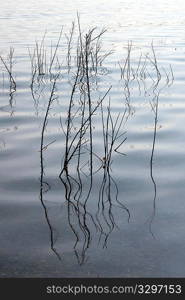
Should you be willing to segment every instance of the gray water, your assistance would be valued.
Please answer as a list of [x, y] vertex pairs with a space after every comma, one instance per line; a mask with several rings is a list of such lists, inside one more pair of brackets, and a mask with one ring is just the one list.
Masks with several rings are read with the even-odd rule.
[[[58, 1], [15, 1], [11, 0], [1, 3], [0, 22], [0, 55], [6, 62], [10, 47], [14, 48], [13, 76], [16, 82], [16, 90], [10, 96], [8, 75], [2, 61], [0, 67], [0, 202], [1, 225], [0, 236], [1, 241], [0, 270], [0, 277], [185, 277], [185, 269], [185, 132], [184, 128], [185, 110], [184, 94], [185, 90], [185, 42], [184, 31], [185, 19], [184, 12], [185, 4], [182, 0], [156, 1], [137, 1]], [[96, 25], [98, 33], [102, 28], [108, 29], [102, 37], [102, 54], [112, 51], [100, 67], [97, 74], [91, 78], [92, 100], [94, 105], [112, 87], [103, 104], [104, 116], [107, 116], [107, 106], [110, 98], [110, 108], [113, 120], [126, 109], [125, 118], [119, 133], [125, 133], [118, 142], [117, 147], [126, 138], [119, 149], [122, 154], [113, 152], [110, 174], [116, 185], [111, 180], [111, 213], [114, 219], [114, 228], [109, 229], [100, 208], [99, 212], [103, 231], [102, 235], [87, 215], [89, 235], [80, 229], [77, 216], [73, 209], [69, 210], [69, 203], [65, 196], [65, 187], [59, 177], [65, 149], [65, 136], [60, 123], [60, 119], [65, 124], [71, 91], [71, 82], [74, 82], [74, 68], [68, 73], [66, 62], [66, 39], [65, 34], [69, 34], [72, 21], [77, 22], [78, 10], [83, 34]], [[53, 81], [46, 75], [35, 86], [35, 102], [30, 87], [32, 75], [28, 47], [32, 54], [37, 40], [39, 44], [46, 30], [45, 45], [48, 57], [51, 44], [56, 45], [62, 25], [63, 31], [57, 54], [61, 62], [61, 75], [57, 83], [56, 94], [57, 98], [52, 104], [45, 133], [44, 145], [50, 144], [44, 152], [44, 187], [43, 196], [54, 235], [54, 246], [61, 258], [61, 262], [50, 248], [50, 233], [40, 196], [40, 151], [41, 131]], [[99, 194], [104, 172], [103, 163], [104, 151], [102, 129], [101, 111], [99, 108], [93, 118], [93, 150], [96, 154], [93, 158], [93, 181], [91, 193], [87, 203], [87, 212], [95, 218], [98, 208]], [[129, 84], [129, 107], [127, 102], [128, 98], [128, 91], [125, 87], [119, 65], [124, 66], [128, 48], [128, 41], [132, 42], [131, 59], [132, 75]], [[82, 171], [83, 192], [80, 200], [84, 201], [89, 189], [89, 151], [85, 148], [85, 153], [82, 157], [83, 173]], [[72, 190], [70, 201], [75, 201], [74, 196], [78, 186], [75, 182], [77, 176], [75, 157], [70, 166]], [[148, 57], [146, 78], [135, 76], [141, 54], [143, 62]], [[154, 49], [161, 77], [156, 89], [156, 73], [151, 61], [154, 57], [152, 49]], [[104, 198], [105, 211], [110, 227], [111, 223], [106, 184]], [[158, 116], [155, 124], [155, 105], [158, 98]], [[78, 234], [79, 240], [76, 245], [76, 237], [71, 227], [70, 221]], [[77, 31], [75, 31], [73, 49], [75, 45]], [[72, 64], [76, 50], [72, 50]], [[87, 248], [87, 238], [90, 234], [90, 240]], [[116, 200], [117, 189], [119, 204]], [[77, 92], [75, 106], [79, 96]]]

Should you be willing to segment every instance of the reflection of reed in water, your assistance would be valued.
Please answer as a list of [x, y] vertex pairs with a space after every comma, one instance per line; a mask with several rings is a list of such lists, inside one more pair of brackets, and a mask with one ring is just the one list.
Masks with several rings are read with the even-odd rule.
[[[120, 72], [120, 76], [123, 88], [123, 91], [126, 107], [127, 105], [129, 113], [128, 116], [132, 115], [134, 112], [134, 108], [132, 104], [132, 96], [135, 97], [137, 96], [137, 88], [138, 86], [139, 96], [143, 95], [145, 97], [150, 97], [158, 87], [160, 81], [163, 79], [164, 83], [163, 89], [166, 86], [170, 87], [173, 83], [174, 77], [171, 64], [168, 73], [163, 67], [159, 70], [153, 43], [152, 42], [151, 49], [151, 55], [148, 51], [147, 54], [141, 53], [138, 59], [132, 54], [133, 50], [133, 46], [132, 42], [128, 42], [126, 49], [126, 58], [121, 62], [119, 62]], [[161, 74], [164, 73], [164, 76]]]
[[[91, 241], [91, 223], [99, 234], [100, 240], [104, 235], [104, 241], [103, 245], [106, 246], [108, 238], [116, 225], [114, 218], [113, 209], [115, 205], [127, 211], [129, 219], [130, 217], [129, 210], [118, 200], [118, 188], [116, 182], [111, 175], [112, 152], [124, 155], [118, 150], [126, 139], [124, 136], [125, 132], [121, 134], [120, 131], [121, 130], [125, 114], [117, 116], [115, 122], [111, 113], [110, 102], [107, 108], [107, 116], [105, 121], [103, 109], [103, 98], [99, 105], [101, 105], [102, 125], [104, 143], [103, 146], [104, 155], [103, 159], [96, 153], [91, 150], [91, 143], [86, 140], [86, 134], [88, 137], [87, 124], [89, 127], [89, 118], [83, 120], [82, 125], [86, 125], [85, 131], [83, 131], [83, 138], [82, 136], [81, 127], [75, 135], [76, 141], [73, 148], [72, 155], [69, 155], [69, 150], [71, 150], [71, 144], [69, 144], [69, 137], [66, 131], [66, 137], [67, 151], [64, 156], [63, 167], [60, 174], [60, 178], [65, 188], [65, 199], [67, 200], [68, 214], [68, 222], [76, 238], [76, 241], [74, 245], [75, 252], [80, 263], [84, 262], [86, 250], [88, 249]], [[88, 210], [88, 200], [91, 199], [94, 203], [96, 200], [97, 193], [93, 194], [93, 178], [99, 171], [99, 178], [100, 176], [100, 170], [102, 175], [102, 182], [100, 185], [98, 195], [97, 212], [93, 214], [93, 210]], [[79, 255], [77, 248], [80, 241], [80, 235], [83, 241], [82, 244], [82, 248]], [[98, 161], [100, 165], [97, 170], [93, 172], [92, 165], [96, 165]], [[85, 165], [88, 165], [88, 174], [84, 174], [83, 170]], [[92, 151], [92, 164], [89, 161], [89, 153]], [[98, 107], [96, 105], [96, 109], [93, 110], [97, 111]], [[74, 136], [71, 141], [74, 143]], [[96, 193], [98, 188], [96, 183]], [[86, 158], [88, 162], [84, 162]], [[87, 189], [87, 183], [89, 186]]]
[[[153, 44], [153, 42], [151, 46], [151, 54], [148, 53], [146, 54], [141, 53], [137, 64], [133, 68], [131, 62], [133, 46], [130, 41], [126, 49], [127, 52], [126, 57], [122, 64], [119, 62], [120, 69], [121, 73], [121, 81], [123, 84], [123, 90], [125, 99], [125, 103], [128, 108], [129, 113], [126, 119], [132, 114], [134, 113], [134, 108], [133, 108], [131, 99], [132, 95], [131, 90], [135, 87], [135, 83], [138, 85], [139, 95], [142, 96], [142, 88], [144, 97], [149, 97], [149, 101], [154, 115], [154, 128], [153, 135], [152, 148], [150, 160], [150, 175], [154, 190], [153, 204], [153, 208], [152, 215], [149, 221], [150, 227], [150, 231], [153, 237], [152, 224], [154, 220], [156, 213], [156, 209], [157, 187], [154, 175], [153, 166], [155, 148], [157, 132], [158, 112], [159, 101], [159, 97], [161, 92], [164, 88], [169, 87], [173, 84], [174, 78], [173, 71], [171, 65], [169, 67], [169, 72], [164, 68], [159, 68], [158, 62], [156, 56]], [[135, 97], [135, 93], [133, 96]]]
[[155, 147], [156, 139], [157, 129], [158, 115], [158, 111], [159, 95], [156, 95], [153, 100], [152, 107], [152, 109], [154, 113], [154, 128], [153, 135], [152, 150], [150, 160], [150, 174], [154, 189], [153, 206], [153, 210], [152, 215], [150, 221], [150, 231], [153, 237], [154, 237], [154, 235], [152, 231], [152, 223], [154, 219], [156, 212], [156, 203], [157, 191], [157, 187], [153, 173], [153, 163]]
[[[154, 49], [153, 44], [152, 45], [151, 49], [152, 47], [153, 58], [149, 58], [150, 61], [153, 66], [156, 73], [156, 80], [153, 80], [152, 90], [153, 98], [150, 102], [153, 114], [154, 114], [154, 128], [153, 135], [152, 148], [150, 160], [150, 175], [154, 190], [153, 203], [153, 209], [151, 217], [149, 223], [150, 228], [150, 232], [155, 239], [155, 236], [152, 229], [152, 224], [154, 220], [156, 213], [156, 206], [157, 190], [157, 186], [154, 175], [153, 169], [153, 165], [155, 148], [157, 133], [158, 113], [159, 103], [159, 99], [161, 91], [166, 87], [170, 87], [173, 83], [174, 78], [172, 69], [170, 64], [170, 70], [169, 75], [163, 67], [163, 70], [166, 78], [165, 83], [161, 86], [160, 87], [160, 82], [162, 78], [161, 72], [159, 68]], [[170, 74], [171, 76], [171, 82], [170, 79]]]
[[[51, 106], [54, 100], [56, 99], [55, 95], [56, 83], [59, 75], [60, 74], [56, 75], [52, 84], [51, 92], [48, 103], [44, 119], [42, 127], [41, 135], [40, 148], [40, 171], [41, 169], [40, 178], [40, 199], [42, 206], [44, 210], [45, 218], [49, 229], [50, 235], [50, 246], [52, 251], [56, 254], [59, 259], [61, 259], [61, 258], [57, 251], [54, 247], [54, 230], [52, 226], [52, 224], [49, 217], [48, 210], [43, 197], [44, 193], [50, 188], [47, 182], [44, 181], [44, 157], [43, 152], [46, 148], [47, 150], [48, 145], [44, 145], [44, 138], [45, 132], [47, 125], [49, 112], [51, 108]], [[47, 186], [47, 190], [44, 191], [44, 187]]]
[[113, 211], [113, 206], [117, 205], [128, 213], [128, 222], [130, 218], [130, 213], [127, 207], [126, 207], [119, 201], [118, 196], [118, 187], [115, 181], [111, 175], [111, 171], [112, 157], [114, 151], [119, 154], [124, 155], [123, 153], [118, 150], [124, 142], [125, 142], [126, 138], [124, 138], [125, 132], [119, 133], [122, 128], [123, 122], [125, 118], [127, 109], [126, 108], [122, 115], [118, 114], [114, 121], [111, 111], [110, 100], [107, 109], [106, 118], [103, 110], [103, 106], [101, 105], [102, 122], [103, 142], [104, 154], [102, 167], [103, 169], [103, 175], [102, 182], [100, 186], [98, 203], [98, 207], [96, 215], [96, 219], [100, 229], [101, 236], [104, 235], [104, 246], [106, 246], [109, 235], [113, 231], [114, 227], [117, 227], [114, 216]]
[[55, 46], [51, 45], [50, 50], [50, 54], [48, 54], [47, 48], [45, 45], [46, 31], [44, 34], [40, 42], [36, 41], [33, 49], [28, 48], [29, 55], [31, 66], [31, 82], [30, 86], [32, 97], [34, 101], [35, 111], [36, 109], [36, 113], [38, 116], [38, 107], [40, 98], [47, 86], [55, 77], [56, 72], [61, 72], [61, 68], [57, 54], [62, 36], [63, 26], [60, 32], [58, 40]]

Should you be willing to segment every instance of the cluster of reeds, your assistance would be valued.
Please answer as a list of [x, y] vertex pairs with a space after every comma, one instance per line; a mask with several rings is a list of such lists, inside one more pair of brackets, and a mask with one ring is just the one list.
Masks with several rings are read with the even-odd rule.
[[131, 112], [131, 91], [136, 81], [140, 96], [143, 87], [143, 96], [148, 97], [148, 101], [150, 104], [152, 112], [154, 116], [153, 133], [150, 161], [150, 175], [154, 190], [153, 202], [152, 209], [152, 213], [149, 219], [149, 230], [153, 237], [155, 237], [152, 228], [152, 224], [154, 220], [156, 212], [157, 186], [155, 179], [153, 167], [155, 147], [156, 143], [157, 133], [158, 115], [159, 105], [159, 98], [161, 93], [164, 88], [169, 87], [173, 84], [174, 78], [173, 70], [170, 64], [168, 72], [164, 67], [160, 67], [158, 63], [153, 43], [151, 45], [151, 53], [143, 54], [141, 52], [138, 62], [134, 69], [132, 66], [131, 51], [132, 53], [132, 43], [128, 43], [126, 59], [124, 61], [123, 65], [120, 63], [121, 79], [123, 82], [124, 92], [126, 104]]
[[13, 102], [13, 96], [16, 90], [16, 82], [13, 74], [14, 56], [14, 48], [12, 47], [10, 47], [9, 52], [6, 59], [4, 58], [0, 55], [0, 59], [2, 63], [6, 73], [7, 73], [8, 77], [9, 87], [9, 103], [12, 108]]
[[[76, 237], [75, 248], [79, 240], [79, 235], [73, 223], [73, 214], [75, 213], [76, 218], [84, 240], [80, 258], [77, 251], [74, 252], [82, 263], [85, 257], [85, 252], [89, 245], [91, 237], [89, 227], [87, 223], [87, 218], [90, 218], [93, 223], [97, 227], [93, 217], [87, 210], [86, 204], [90, 196], [93, 183], [93, 158], [94, 154], [93, 149], [93, 117], [97, 112], [112, 87], [110, 86], [107, 90], [104, 95], [99, 96], [97, 100], [93, 98], [91, 92], [91, 87], [92, 77], [98, 74], [98, 67], [102, 65], [103, 61], [108, 54], [100, 54], [100, 43], [101, 37], [105, 31], [103, 29], [100, 33], [96, 33], [96, 29], [89, 30], [85, 35], [81, 33], [79, 18], [78, 19], [78, 27], [77, 48], [72, 66], [71, 52], [72, 50], [72, 42], [74, 30], [74, 22], [69, 37], [67, 40], [67, 53], [66, 57], [67, 63], [67, 72], [70, 76], [71, 95], [70, 95], [66, 120], [60, 119], [61, 125], [65, 139], [65, 148], [63, 162], [63, 166], [59, 175], [65, 189], [65, 195], [68, 205], [68, 221], [71, 228]], [[47, 209], [44, 198], [44, 188], [47, 184], [44, 178], [44, 151], [49, 146], [44, 144], [44, 138], [49, 116], [49, 112], [55, 97], [56, 86], [59, 81], [61, 68], [58, 62], [57, 51], [59, 47], [62, 31], [61, 31], [54, 51], [51, 56], [50, 63], [48, 63], [44, 40], [45, 40], [45, 34], [40, 43], [38, 41], [33, 52], [30, 56], [32, 73], [31, 88], [33, 98], [36, 104], [41, 94], [41, 87], [46, 85], [48, 78], [52, 87], [42, 127], [40, 153], [41, 170], [40, 185], [40, 198], [45, 214], [50, 233], [51, 248], [59, 258], [60, 256], [54, 247], [54, 232]], [[84, 184], [81, 179], [81, 170], [84, 163], [83, 156], [85, 150], [90, 172], [89, 173], [90, 182], [87, 194], [84, 197]], [[73, 177], [71, 173], [70, 166], [76, 165], [77, 178]], [[74, 185], [78, 188], [75, 190]], [[54, 62], [58, 64], [54, 66]]]
[[[147, 53], [145, 54], [141, 53], [135, 65], [136, 59], [134, 56], [134, 52], [132, 42], [128, 42], [126, 49], [126, 57], [123, 62], [119, 62], [121, 80], [123, 83], [124, 98], [127, 106], [129, 110], [129, 114], [134, 111], [131, 101], [131, 96], [132, 90], [137, 91], [133, 88], [137, 85], [140, 96], [143, 90], [144, 96], [149, 96], [158, 86], [160, 81], [163, 81], [163, 85], [170, 87], [173, 83], [174, 77], [171, 65], [170, 65], [168, 73], [164, 68], [158, 69], [158, 66], [155, 52], [153, 42], [151, 46], [151, 53]], [[133, 59], [132, 56], [132, 51], [133, 53]]]
[[31, 83], [30, 85], [32, 96], [34, 100], [35, 107], [38, 108], [39, 100], [44, 90], [47, 86], [48, 82], [50, 83], [60, 71], [60, 66], [57, 53], [60, 46], [60, 42], [62, 35], [62, 33], [63, 27], [60, 32], [59, 37], [57, 43], [48, 48], [45, 43], [46, 35], [46, 31], [44, 34], [40, 42], [36, 40], [34, 48], [32, 49], [28, 48], [31, 66]]
[[101, 167], [103, 168], [102, 182], [100, 186], [98, 202], [96, 216], [96, 220], [98, 224], [101, 233], [104, 237], [104, 242], [103, 246], [107, 246], [107, 241], [110, 234], [113, 231], [114, 227], [117, 227], [113, 211], [113, 207], [116, 206], [126, 211], [128, 215], [128, 222], [130, 218], [130, 213], [128, 209], [119, 199], [118, 194], [119, 194], [118, 187], [115, 180], [111, 174], [112, 157], [114, 152], [121, 155], [126, 155], [119, 150], [122, 145], [126, 141], [127, 137], [125, 137], [126, 132], [122, 132], [127, 110], [126, 107], [123, 111], [123, 113], [118, 113], [114, 118], [111, 111], [110, 99], [107, 107], [106, 112], [103, 108], [103, 105], [101, 104], [102, 131], [103, 141], [103, 145], [104, 155], [102, 159], [99, 156], [99, 158], [102, 163]]
[[[153, 161], [156, 137], [159, 96], [160, 92], [164, 86], [170, 86], [174, 79], [171, 65], [168, 73], [165, 69], [159, 69], [153, 45], [151, 46], [152, 54], [140, 55], [137, 65], [133, 66], [131, 57], [132, 43], [128, 43], [126, 58], [123, 65], [119, 62], [124, 90], [124, 96], [123, 111], [117, 114], [112, 112], [110, 96], [112, 85], [103, 93], [93, 88], [94, 79], [98, 76], [104, 60], [111, 52], [103, 52], [101, 48], [104, 29], [98, 33], [96, 27], [85, 33], [81, 30], [80, 22], [78, 16], [78, 34], [75, 41], [75, 23], [73, 22], [69, 34], [66, 38], [67, 42], [66, 68], [69, 80], [70, 91], [69, 102], [63, 105], [67, 110], [67, 117], [62, 110], [60, 121], [64, 139], [61, 170], [59, 176], [64, 188], [67, 209], [68, 223], [75, 237], [74, 251], [80, 264], [85, 261], [87, 248], [88, 250], [92, 237], [91, 229], [93, 224], [95, 230], [99, 235], [99, 241], [103, 240], [103, 247], [107, 246], [109, 235], [117, 226], [114, 214], [114, 207], [119, 208], [126, 212], [129, 220], [130, 216], [129, 210], [119, 198], [119, 192], [116, 180], [112, 175], [113, 155], [126, 155], [121, 150], [126, 138], [125, 124], [132, 112], [131, 91], [132, 85], [137, 84], [140, 92], [143, 85], [144, 95], [149, 97], [150, 104], [155, 115], [153, 142], [150, 163], [150, 173], [154, 188], [153, 208], [155, 212], [156, 192], [156, 186], [153, 174]], [[56, 99], [55, 95], [56, 85], [59, 79], [62, 67], [57, 54], [62, 34], [62, 30], [48, 64], [44, 43], [45, 36], [40, 43], [36, 43], [34, 53], [30, 55], [32, 70], [32, 81], [31, 88], [34, 95], [33, 89], [35, 82], [41, 84], [47, 77], [52, 87], [43, 123], [41, 138], [40, 156], [41, 162], [40, 199], [43, 206], [50, 233], [51, 248], [60, 259], [61, 257], [54, 246], [54, 230], [48, 214], [47, 207], [43, 198], [44, 188], [47, 183], [44, 179], [44, 160], [43, 151], [49, 146], [44, 144], [44, 136], [52, 103]], [[101, 150], [97, 151], [94, 141], [94, 137], [96, 126], [96, 120], [101, 120], [102, 140]], [[101, 180], [96, 188], [96, 196], [98, 194], [98, 199], [94, 199], [94, 184], [97, 172]], [[90, 210], [91, 202], [95, 202], [96, 211]], [[154, 216], [154, 212], [150, 222], [150, 229]], [[59, 89], [63, 86], [61, 80]]]
[[44, 34], [40, 42], [38, 41], [35, 42], [35, 46], [32, 50], [32, 51], [28, 48], [30, 59], [31, 64], [31, 68], [33, 80], [34, 80], [36, 76], [38, 78], [52, 73], [55, 72], [56, 68], [59, 67], [58, 57], [57, 53], [59, 49], [63, 30], [63, 26], [60, 32], [58, 39], [55, 45], [51, 44], [49, 53], [48, 48], [45, 44], [46, 35], [46, 31]]
[[161, 93], [166, 87], [170, 87], [173, 83], [174, 79], [173, 70], [170, 64], [168, 72], [164, 67], [160, 68], [157, 59], [154, 47], [152, 42], [151, 47], [151, 55], [147, 54], [145, 58], [146, 63], [144, 63], [145, 67], [144, 68], [144, 73], [145, 81], [148, 77], [153, 83], [148, 87], [144, 83], [144, 89], [145, 95], [149, 96], [149, 101], [154, 118], [152, 143], [150, 161], [150, 175], [153, 186], [154, 192], [152, 209], [152, 213], [149, 219], [149, 229], [151, 234], [155, 238], [152, 228], [152, 224], [154, 220], [156, 213], [157, 186], [155, 179], [153, 167], [154, 160], [154, 156], [157, 134], [158, 115], [159, 105], [159, 98]]
[[[88, 223], [90, 219], [98, 230], [98, 227], [92, 214], [87, 211], [87, 203], [92, 193], [94, 170], [93, 158], [97, 156], [94, 151], [93, 138], [93, 130], [94, 126], [93, 118], [111, 89], [111, 85], [106, 91], [103, 96], [99, 96], [98, 100], [94, 99], [94, 95], [91, 89], [92, 76], [98, 72], [98, 67], [102, 64], [103, 58], [100, 59], [98, 46], [100, 42], [100, 38], [104, 32], [97, 34], [95, 27], [82, 36], [79, 20], [78, 21], [78, 26], [79, 32], [77, 52], [76, 63], [76, 72], [74, 77], [68, 109], [67, 119], [65, 122], [65, 130], [61, 119], [61, 124], [65, 137], [65, 151], [63, 161], [63, 166], [59, 176], [64, 185], [66, 192], [65, 196], [68, 204], [69, 218], [68, 218], [70, 226], [76, 237], [76, 241], [74, 246], [78, 259], [79, 257], [76, 247], [79, 240], [79, 235], [77, 230], [73, 224], [74, 214], [71, 213], [71, 208], [78, 219], [78, 225], [84, 237], [84, 241], [81, 253], [81, 261], [84, 261], [85, 253], [90, 244], [91, 236]], [[84, 189], [82, 170], [87, 163], [89, 167], [88, 182], [89, 187]], [[71, 176], [70, 166], [76, 169], [76, 176]], [[84, 161], [85, 157], [87, 157], [87, 161]], [[75, 185], [76, 189], [74, 192], [74, 186]]]

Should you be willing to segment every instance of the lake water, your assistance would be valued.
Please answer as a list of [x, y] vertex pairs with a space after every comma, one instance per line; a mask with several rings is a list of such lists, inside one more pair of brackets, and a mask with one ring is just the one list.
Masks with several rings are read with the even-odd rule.
[[[185, 4], [183, 0], [155, 0], [155, 6], [152, 0], [96, 1], [71, 0], [35, 1], [9, 0], [1, 3], [0, 20], [0, 162], [0, 219], [1, 227], [0, 236], [1, 242], [0, 277], [185, 277], [185, 131], [184, 127], [185, 113], [185, 38], [184, 34], [185, 18], [184, 14]], [[76, 47], [79, 34], [78, 28], [77, 11], [79, 15], [82, 38], [94, 27], [93, 37], [97, 36], [104, 27], [107, 31], [101, 35], [99, 58], [109, 53], [96, 70], [90, 64], [76, 86], [71, 109], [71, 123], [68, 125], [69, 105], [76, 74]], [[73, 151], [77, 147], [69, 162], [67, 175], [66, 170], [60, 175], [65, 158], [66, 144]], [[73, 20], [75, 25], [71, 46], [70, 55], [66, 60], [67, 43]], [[42, 131], [49, 101], [57, 73], [56, 83], [43, 137]], [[62, 35], [50, 73], [47, 68], [54, 52], [62, 27]], [[89, 97], [86, 71], [89, 75], [89, 88], [92, 115], [90, 125], [88, 117]], [[9, 75], [11, 57], [10, 47], [14, 49], [11, 79]], [[38, 75], [38, 56], [43, 64], [42, 74]], [[83, 107], [87, 122], [82, 126]], [[82, 143], [78, 144], [80, 132], [82, 136]], [[89, 64], [96, 61], [89, 56]], [[66, 141], [66, 133], [69, 132], [68, 145]], [[95, 38], [93, 46], [97, 46]]]

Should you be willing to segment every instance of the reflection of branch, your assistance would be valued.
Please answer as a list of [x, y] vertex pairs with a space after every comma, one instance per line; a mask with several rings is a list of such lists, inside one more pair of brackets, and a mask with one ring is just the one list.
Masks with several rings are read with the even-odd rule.
[[155, 114], [154, 123], [153, 141], [152, 145], [152, 149], [150, 161], [150, 174], [151, 178], [154, 188], [153, 208], [153, 211], [152, 216], [150, 222], [150, 231], [153, 237], [154, 237], [154, 235], [152, 231], [152, 223], [154, 219], [156, 211], [156, 204], [157, 188], [155, 180], [153, 174], [153, 161], [155, 148], [156, 138], [157, 131], [158, 113], [158, 109], [159, 93], [155, 98], [154, 100], [155, 102], [152, 108]]
[[[113, 230], [115, 226], [117, 227], [114, 217], [112, 209], [113, 205], [113, 199], [115, 199], [119, 206], [125, 210], [128, 214], [128, 221], [130, 217], [130, 212], [118, 199], [118, 189], [117, 185], [115, 181], [112, 177], [110, 173], [110, 168], [112, 160], [113, 148], [117, 153], [117, 149], [123, 144], [126, 139], [122, 139], [124, 140], [114, 149], [116, 141], [124, 134], [119, 134], [122, 126], [126, 111], [126, 108], [124, 114], [120, 117], [119, 113], [114, 122], [111, 113], [110, 102], [109, 100], [109, 105], [107, 108], [107, 114], [105, 119], [103, 110], [103, 106], [101, 104], [102, 121], [102, 125], [104, 146], [103, 169], [103, 177], [99, 192], [98, 208], [96, 214], [96, 219], [98, 224], [100, 228], [100, 233], [104, 235], [104, 248], [107, 244], [107, 241], [109, 236]], [[115, 192], [112, 187], [112, 183], [114, 184]], [[112, 193], [115, 193], [115, 197], [112, 196]], [[107, 230], [105, 227], [106, 224]]]
[[[169, 75], [164, 68], [162, 68], [164, 72], [166, 77], [166, 81], [164, 85], [161, 87], [159, 86], [161, 82], [162, 77], [161, 74], [156, 57], [153, 45], [152, 43], [152, 47], [153, 59], [152, 59], [148, 57], [148, 58], [153, 66], [156, 73], [156, 81], [154, 81], [154, 83], [152, 87], [154, 96], [151, 102], [150, 102], [152, 110], [154, 114], [154, 125], [153, 138], [151, 155], [150, 160], [150, 175], [154, 190], [153, 205], [153, 210], [152, 215], [150, 221], [150, 232], [154, 238], [155, 238], [154, 234], [152, 230], [152, 224], [154, 220], [156, 213], [156, 207], [157, 187], [156, 182], [153, 173], [153, 162], [155, 149], [157, 130], [158, 116], [159, 96], [162, 90], [166, 87], [170, 87], [173, 83], [174, 78], [172, 68], [170, 64], [170, 71]], [[169, 76], [171, 73], [171, 83], [169, 78]]]
[[[82, 193], [82, 186], [81, 182], [78, 182], [74, 177], [70, 176], [67, 170], [65, 170], [62, 177], [60, 178], [64, 186], [65, 190], [65, 198], [67, 202], [67, 209], [68, 223], [76, 239], [73, 247], [75, 252], [75, 254], [80, 264], [84, 263], [85, 257], [86, 252], [89, 246], [91, 238], [91, 233], [86, 221], [87, 218], [93, 220], [93, 219], [92, 215], [88, 212], [87, 213], [86, 205], [80, 202], [79, 199]], [[81, 252], [77, 247], [80, 240], [80, 234], [77, 229], [77, 224], [79, 228], [82, 235], [83, 233], [83, 240]], [[79, 194], [79, 198], [77, 199], [76, 200], [77, 194]], [[77, 222], [74, 224], [72, 223]]]
[[45, 146], [44, 145], [44, 139], [45, 131], [47, 124], [47, 122], [49, 111], [51, 107], [52, 102], [55, 100], [55, 93], [56, 83], [58, 76], [56, 76], [53, 83], [51, 92], [46, 111], [42, 128], [41, 136], [40, 149], [40, 167], [41, 171], [40, 178], [40, 199], [42, 206], [44, 210], [45, 218], [48, 225], [49, 230], [50, 234], [50, 242], [51, 250], [56, 254], [59, 259], [61, 259], [60, 255], [58, 253], [54, 247], [54, 234], [52, 225], [50, 221], [47, 208], [44, 201], [43, 196], [44, 190], [43, 192], [44, 186], [44, 161], [43, 152], [47, 147], [49, 145]]
[[153, 208], [152, 217], [151, 215], [150, 224], [150, 231], [153, 237], [155, 237], [152, 230], [152, 224], [155, 217], [156, 211], [156, 201], [157, 191], [157, 187], [153, 174], [153, 159], [154, 155], [156, 138], [157, 130], [158, 114], [159, 94], [161, 90], [160, 90], [157, 92], [161, 78], [161, 73], [160, 73], [156, 57], [154, 49], [153, 44], [152, 45], [153, 61], [150, 57], [149, 59], [150, 61], [153, 65], [155, 69], [156, 73], [157, 80], [153, 86], [153, 91], [154, 97], [152, 102], [150, 103], [151, 105], [152, 110], [154, 114], [154, 128], [153, 139], [151, 156], [150, 161], [150, 174], [151, 178], [154, 188]]

